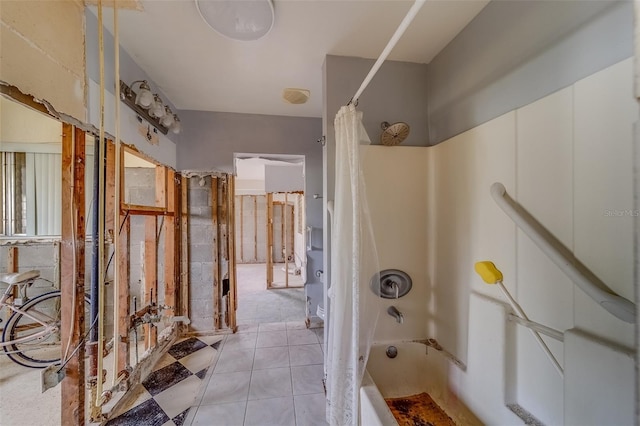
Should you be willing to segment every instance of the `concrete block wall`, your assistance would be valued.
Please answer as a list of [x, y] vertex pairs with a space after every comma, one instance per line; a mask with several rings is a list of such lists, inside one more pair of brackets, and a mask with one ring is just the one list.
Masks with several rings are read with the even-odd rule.
[[213, 280], [213, 239], [214, 231], [212, 217], [211, 178], [207, 176], [203, 179], [189, 179], [188, 192], [188, 203], [190, 212], [188, 233], [189, 237], [189, 314], [191, 322], [190, 326], [192, 331], [209, 331], [214, 329], [213, 309], [214, 303]]

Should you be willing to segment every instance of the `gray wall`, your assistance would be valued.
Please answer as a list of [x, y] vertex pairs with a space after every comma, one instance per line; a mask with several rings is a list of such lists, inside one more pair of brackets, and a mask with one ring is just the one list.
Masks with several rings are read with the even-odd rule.
[[[305, 155], [305, 193], [306, 225], [319, 229], [323, 227], [322, 214], [322, 199], [313, 199], [313, 194], [322, 194], [322, 147], [317, 141], [322, 135], [321, 118], [307, 118], [199, 111], [180, 111], [184, 132], [177, 154], [178, 170], [218, 171], [229, 173], [234, 173], [233, 153]], [[322, 269], [322, 250], [315, 250], [307, 253], [307, 283], [319, 283], [319, 279], [315, 275], [315, 271]]]
[[[158, 145], [150, 144], [138, 131], [137, 113], [121, 102], [120, 137], [125, 143], [134, 145], [141, 151], [161, 163], [170, 167], [175, 167], [176, 159], [176, 143], [182, 139], [182, 134], [176, 134], [169, 132], [166, 136], [158, 132]], [[100, 126], [100, 107], [99, 96], [100, 73], [99, 62], [98, 23], [96, 16], [86, 7], [85, 12], [85, 50], [86, 60], [88, 121], [97, 128]], [[105, 131], [113, 137], [115, 133], [114, 103], [115, 83], [115, 71], [114, 38], [105, 28], [104, 33], [105, 93]], [[153, 93], [158, 93], [167, 106], [182, 119], [182, 113], [172, 104], [170, 100], [128, 53], [121, 47], [119, 51], [120, 71], [120, 79], [130, 85], [136, 80], [147, 80]]]
[[489, 3], [477, 17], [429, 64], [428, 95], [430, 143], [436, 144], [514, 109], [530, 103], [633, 55], [633, 2], [597, 1], [498, 1]]
[[[372, 144], [380, 144], [381, 122], [386, 121], [390, 123], [401, 121], [408, 123], [410, 127], [410, 133], [402, 146], [428, 146], [427, 103], [427, 65], [394, 61], [387, 61], [382, 66], [360, 98], [358, 104], [358, 110], [363, 112], [363, 122]], [[329, 286], [330, 266], [330, 238], [331, 232], [329, 220], [326, 210], [326, 202], [334, 199], [335, 173], [335, 138], [334, 119], [340, 107], [346, 105], [357, 90], [374, 63], [374, 60], [328, 55], [325, 60], [323, 71], [323, 134], [327, 137], [324, 149], [324, 222], [323, 245], [325, 249], [325, 259], [323, 267], [325, 274], [325, 281]], [[390, 165], [390, 170], [394, 167], [402, 167], [399, 165]]]

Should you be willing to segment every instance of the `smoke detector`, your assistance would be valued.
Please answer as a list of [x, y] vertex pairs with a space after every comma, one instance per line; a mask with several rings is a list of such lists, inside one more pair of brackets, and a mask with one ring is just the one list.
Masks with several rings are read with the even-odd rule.
[[303, 104], [307, 102], [310, 96], [310, 91], [306, 89], [294, 88], [284, 88], [282, 96], [284, 101], [290, 104]]

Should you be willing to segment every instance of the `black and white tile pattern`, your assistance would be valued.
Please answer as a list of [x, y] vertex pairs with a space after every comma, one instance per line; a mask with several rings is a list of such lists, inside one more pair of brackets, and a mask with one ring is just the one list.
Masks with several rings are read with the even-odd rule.
[[209, 368], [215, 361], [219, 347], [224, 336], [207, 337], [191, 338], [184, 339], [173, 345], [160, 360], [153, 371], [142, 383], [131, 391], [139, 394], [133, 404], [123, 413], [106, 422], [108, 426], [182, 426], [201, 389], [204, 379]]

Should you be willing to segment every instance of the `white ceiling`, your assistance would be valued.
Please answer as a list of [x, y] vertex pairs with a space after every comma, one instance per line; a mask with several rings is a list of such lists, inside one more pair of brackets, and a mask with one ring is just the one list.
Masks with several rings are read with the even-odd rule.
[[[121, 45], [148, 74], [178, 109], [315, 117], [322, 116], [322, 66], [326, 54], [371, 58], [377, 58], [413, 3], [397, 0], [339, 0], [274, 0], [275, 23], [270, 33], [260, 40], [247, 42], [229, 40], [212, 30], [202, 19], [193, 0], [140, 0], [141, 11], [126, 8], [119, 11], [119, 35]], [[429, 63], [476, 15], [490, 0], [428, 0], [390, 56], [390, 60]], [[282, 90], [287, 87], [305, 88], [311, 91], [309, 102], [303, 105], [289, 105], [281, 99]], [[111, 28], [112, 19], [111, 10], [105, 10], [104, 18], [107, 28]]]

